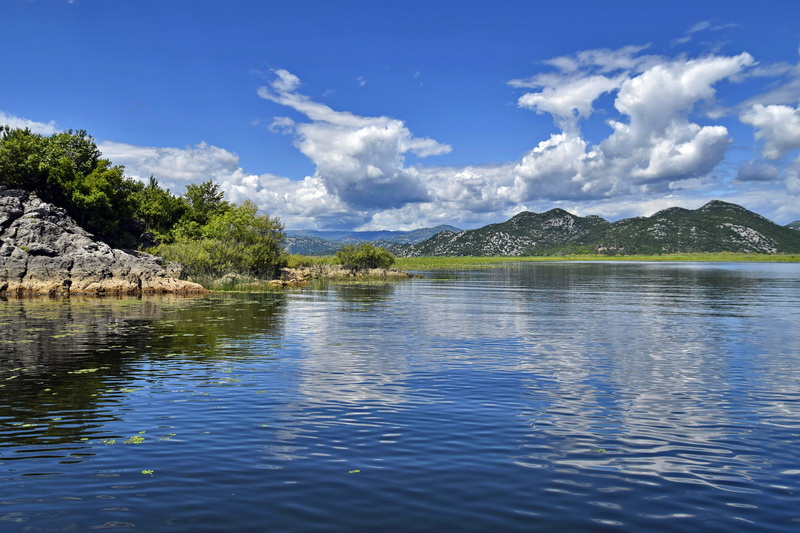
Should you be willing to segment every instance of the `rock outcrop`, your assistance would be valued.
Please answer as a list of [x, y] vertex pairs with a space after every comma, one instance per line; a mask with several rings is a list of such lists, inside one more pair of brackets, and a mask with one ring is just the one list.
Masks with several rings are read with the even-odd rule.
[[177, 279], [178, 265], [141, 252], [113, 249], [105, 243], [95, 240], [91, 234], [76, 224], [63, 209], [42, 201], [34, 195], [24, 191], [0, 186], [0, 294], [98, 294], [187, 293], [206, 292], [201, 285]]

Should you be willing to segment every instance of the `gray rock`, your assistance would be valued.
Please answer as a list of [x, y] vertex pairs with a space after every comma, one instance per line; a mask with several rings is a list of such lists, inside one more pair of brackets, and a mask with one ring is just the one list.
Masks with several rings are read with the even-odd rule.
[[179, 265], [166, 263], [160, 258], [141, 252], [113, 249], [76, 224], [63, 209], [42, 201], [33, 194], [0, 186], [0, 295], [8, 293], [81, 294], [123, 294], [205, 292], [199, 284], [178, 280], [174, 275], [181, 270]]

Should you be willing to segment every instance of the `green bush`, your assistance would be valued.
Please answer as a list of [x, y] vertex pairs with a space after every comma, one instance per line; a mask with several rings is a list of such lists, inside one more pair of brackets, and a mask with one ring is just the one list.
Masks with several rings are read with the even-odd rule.
[[378, 268], [387, 269], [391, 267], [395, 261], [395, 257], [384, 248], [376, 246], [370, 243], [362, 243], [355, 245], [346, 245], [336, 253], [335, 260], [344, 267], [351, 270], [354, 273], [362, 270]]
[[226, 211], [211, 216], [209, 222], [204, 226], [198, 226], [199, 238], [180, 234], [173, 243], [159, 245], [150, 251], [172, 261], [177, 261], [183, 265], [183, 276], [195, 279], [202, 277], [220, 277], [230, 273], [263, 278], [274, 278], [279, 269], [286, 265], [287, 259], [283, 249], [285, 239], [279, 219], [257, 214], [257, 207], [249, 201], [241, 205], [228, 207]]

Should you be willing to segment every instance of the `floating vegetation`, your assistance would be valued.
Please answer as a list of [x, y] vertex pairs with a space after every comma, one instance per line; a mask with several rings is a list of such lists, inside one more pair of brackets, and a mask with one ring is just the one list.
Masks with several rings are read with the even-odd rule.
[[142, 444], [145, 440], [145, 438], [140, 435], [136, 435], [132, 436], [128, 439], [124, 441], [123, 440], [123, 444]]
[[88, 369], [84, 369], [72, 371], [68, 372], [68, 374], [81, 374], [92, 373], [96, 372], [101, 369], [99, 368], [86, 368]]
[[348, 474], [356, 474], [362, 472], [358, 469], [356, 469], [348, 471]]
[[149, 475], [152, 477], [154, 473], [154, 470], [150, 469], [145, 469], [140, 472], [144, 475]]
[[169, 434], [161, 436], [158, 440], [162, 440], [161, 441], [165, 440], [169, 440], [177, 434], [173, 433], [169, 433]]
[[102, 439], [101, 442], [102, 443], [105, 445], [112, 445], [116, 444], [116, 439], [112, 439], [114, 438], [110, 439]]

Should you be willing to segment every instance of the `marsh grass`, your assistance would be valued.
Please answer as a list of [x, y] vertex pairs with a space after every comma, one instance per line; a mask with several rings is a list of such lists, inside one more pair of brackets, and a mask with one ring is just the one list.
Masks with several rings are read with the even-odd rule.
[[748, 254], [726, 253], [697, 253], [654, 255], [629, 255], [623, 256], [593, 255], [547, 256], [523, 257], [491, 257], [461, 256], [397, 258], [395, 267], [404, 271], [435, 270], [460, 270], [493, 268], [507, 266], [511, 263], [528, 262], [564, 262], [587, 261], [615, 261], [662, 262], [800, 262], [800, 255], [768, 254]]

